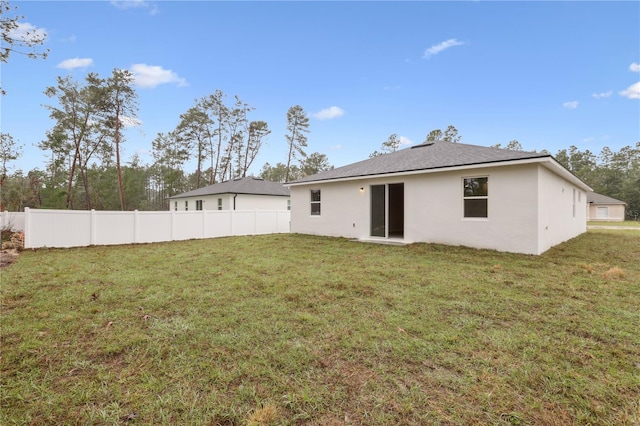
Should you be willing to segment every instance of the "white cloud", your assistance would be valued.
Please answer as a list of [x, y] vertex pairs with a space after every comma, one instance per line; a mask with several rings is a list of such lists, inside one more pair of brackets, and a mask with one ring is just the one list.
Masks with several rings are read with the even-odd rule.
[[324, 120], [337, 118], [344, 115], [344, 111], [342, 108], [335, 106], [331, 106], [331, 107], [320, 110], [318, 113], [314, 114], [314, 117], [320, 120]]
[[424, 54], [423, 59], [427, 59], [434, 55], [435, 55], [449, 48], [456, 46], [464, 45], [466, 43], [456, 40], [458, 39], [450, 39], [438, 44], [433, 46], [427, 49]]
[[622, 96], [626, 97], [630, 99], [640, 99], [640, 82], [639, 82], [630, 86], [626, 89], [618, 93]]
[[43, 28], [38, 28], [29, 23], [25, 22], [18, 22], [17, 27], [11, 30], [8, 34], [11, 39], [18, 41], [27, 43], [31, 41], [40, 40], [45, 40], [47, 36], [46, 30]]
[[569, 101], [571, 102], [567, 102], [563, 103], [563, 106], [567, 109], [575, 109], [579, 106], [579, 102], [577, 101]]
[[158, 8], [155, 3], [151, 3], [145, 0], [111, 0], [111, 4], [115, 7], [122, 10], [131, 9], [148, 9], [152, 15], [156, 15], [158, 12]]
[[399, 138], [400, 142], [400, 146], [406, 146], [413, 145], [414, 143], [412, 140], [404, 136], [400, 136]]
[[597, 98], [595, 99], [608, 98], [612, 95], [612, 92], [611, 90], [607, 92], [597, 93], [592, 94], [592, 97]]
[[341, 144], [335, 144], [337, 145], [333, 145], [329, 148], [331, 151], [342, 150], [342, 148], [343, 148]]
[[636, 63], [632, 63], [629, 68], [630, 71], [635, 72], [640, 72], [640, 64]]
[[89, 66], [93, 65], [93, 59], [89, 58], [74, 58], [70, 59], [67, 59], [58, 64], [56, 68], [60, 68], [70, 70], [77, 68], [85, 68]]
[[154, 88], [159, 85], [174, 83], [181, 87], [189, 86], [185, 79], [180, 77], [173, 71], [164, 69], [160, 66], [155, 66], [144, 64], [135, 64], [131, 67], [131, 71], [134, 77], [134, 84], [140, 87], [147, 88]]

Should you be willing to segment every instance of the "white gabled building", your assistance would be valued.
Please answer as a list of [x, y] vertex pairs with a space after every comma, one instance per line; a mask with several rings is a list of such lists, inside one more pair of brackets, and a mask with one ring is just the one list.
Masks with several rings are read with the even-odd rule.
[[528, 254], [540, 254], [555, 245], [584, 233], [586, 229], [587, 195], [592, 189], [566, 169], [549, 154], [509, 150], [438, 141], [422, 144], [303, 178], [287, 184], [291, 190], [291, 231], [297, 233], [344, 237], [362, 240], [396, 241], [406, 243], [423, 242], [465, 246]]
[[243, 177], [211, 185], [170, 197], [169, 209], [177, 211], [208, 210], [290, 210], [290, 190], [281, 183], [268, 181], [254, 177]]

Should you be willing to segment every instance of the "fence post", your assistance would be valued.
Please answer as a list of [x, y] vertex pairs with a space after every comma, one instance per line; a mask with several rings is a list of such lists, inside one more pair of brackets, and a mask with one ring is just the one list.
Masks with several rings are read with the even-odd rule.
[[171, 210], [170, 212], [171, 216], [171, 220], [170, 229], [171, 232], [170, 237], [171, 238], [170, 241], [175, 241], [175, 230], [174, 232], [175, 226], [175, 216], [176, 212], [175, 210]]
[[201, 238], [205, 238], [206, 236], [205, 227], [206, 221], [205, 214], [205, 210], [203, 209], [201, 210], [202, 222], [202, 231]]
[[139, 238], [138, 233], [138, 223], [139, 219], [138, 215], [138, 211], [137, 209], [132, 213], [134, 214], [133, 233], [133, 243], [138, 243]]
[[24, 248], [31, 248], [32, 243], [31, 232], [31, 217], [30, 210], [32, 210], [28, 207], [25, 207], [24, 210], [25, 215], [24, 234]]
[[96, 213], [95, 209], [91, 209], [90, 214], [90, 245], [95, 245], [96, 243]]

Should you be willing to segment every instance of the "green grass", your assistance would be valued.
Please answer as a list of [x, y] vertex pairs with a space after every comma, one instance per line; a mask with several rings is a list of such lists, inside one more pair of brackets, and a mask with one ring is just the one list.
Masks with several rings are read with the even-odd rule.
[[640, 221], [637, 221], [629, 220], [627, 221], [588, 221], [587, 224], [589, 226], [614, 226], [635, 227], [640, 227]]
[[51, 424], [340, 425], [345, 424], [638, 425], [640, 418], [640, 234], [634, 231], [594, 230], [536, 257], [437, 245], [390, 246], [358, 243], [340, 239], [295, 235], [242, 237], [143, 245], [24, 251], [15, 264], [1, 271], [2, 331], [0, 425]]

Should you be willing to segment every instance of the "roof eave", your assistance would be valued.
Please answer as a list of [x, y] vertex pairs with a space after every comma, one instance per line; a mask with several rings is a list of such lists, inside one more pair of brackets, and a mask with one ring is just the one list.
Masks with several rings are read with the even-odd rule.
[[283, 184], [288, 187], [334, 182], [341, 182], [393, 176], [404, 176], [429, 173], [435, 173], [445, 171], [472, 170], [480, 168], [485, 168], [489, 166], [503, 166], [529, 164], [533, 164], [538, 163], [544, 165], [548, 163], [548, 168], [552, 169], [565, 178], [580, 187], [586, 191], [592, 191], [592, 189], [561, 165], [550, 156], [540, 156], [521, 159], [483, 162], [463, 165], [447, 166], [423, 169], [394, 172], [360, 175], [337, 178], [322, 179], [306, 181], [297, 183], [293, 182]]

